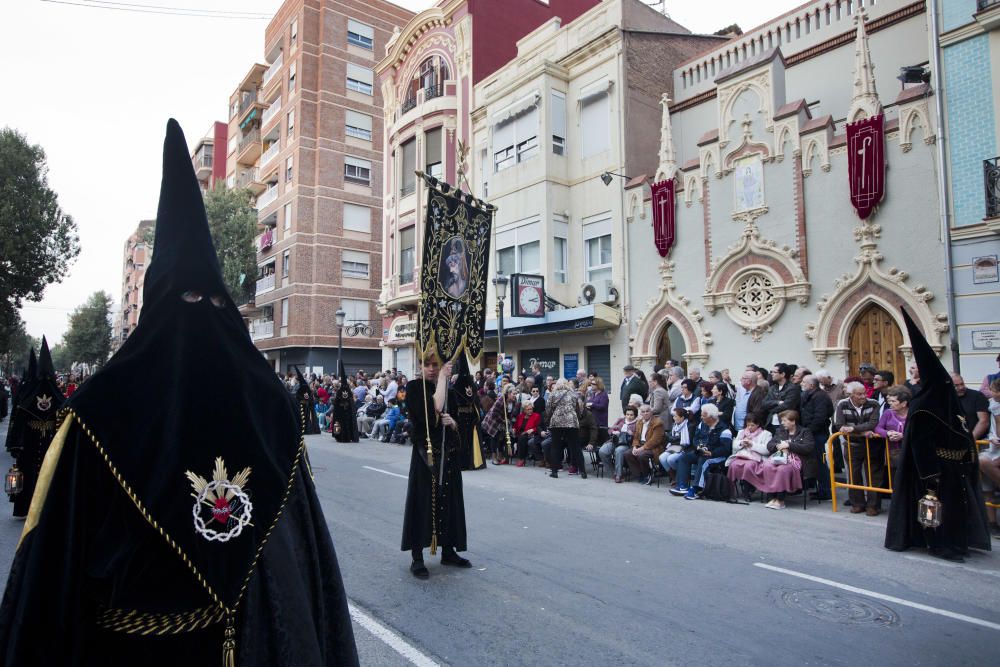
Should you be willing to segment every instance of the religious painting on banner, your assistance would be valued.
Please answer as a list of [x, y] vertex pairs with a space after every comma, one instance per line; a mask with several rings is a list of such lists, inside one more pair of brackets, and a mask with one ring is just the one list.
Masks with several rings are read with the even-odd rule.
[[848, 170], [851, 202], [862, 221], [871, 215], [883, 198], [885, 190], [884, 119], [884, 115], [879, 114], [847, 125]]
[[675, 196], [675, 181], [672, 177], [651, 185], [652, 197], [654, 242], [657, 250], [661, 257], [666, 257], [675, 240], [675, 212], [674, 208]]
[[478, 359], [484, 348], [487, 278], [494, 207], [432, 177], [425, 177], [428, 187], [428, 200], [420, 278], [421, 296], [418, 318], [416, 342], [420, 355], [437, 354], [443, 363], [453, 360], [464, 349], [472, 360]]

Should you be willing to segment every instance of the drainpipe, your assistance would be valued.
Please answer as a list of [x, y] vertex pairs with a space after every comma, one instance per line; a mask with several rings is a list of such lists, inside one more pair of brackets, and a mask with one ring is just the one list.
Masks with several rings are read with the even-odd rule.
[[961, 373], [952, 268], [952, 252], [950, 234], [950, 210], [947, 183], [946, 138], [944, 124], [944, 89], [941, 82], [942, 62], [938, 18], [939, 4], [938, 0], [930, 0], [929, 5], [931, 21], [932, 57], [933, 68], [932, 72], [935, 96], [936, 128], [936, 145], [938, 161], [938, 183], [939, 211], [941, 226], [941, 233], [945, 248], [945, 285], [951, 359], [954, 372]]

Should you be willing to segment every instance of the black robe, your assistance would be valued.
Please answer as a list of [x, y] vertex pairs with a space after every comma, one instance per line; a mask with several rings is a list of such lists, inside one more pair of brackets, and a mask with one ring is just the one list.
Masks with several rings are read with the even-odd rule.
[[[407, 400], [412, 427], [411, 438], [413, 445], [403, 523], [401, 550], [406, 551], [426, 548], [432, 544], [432, 534], [436, 534], [436, 545], [453, 547], [457, 551], [465, 551], [467, 539], [458, 434], [454, 429], [444, 427], [434, 408], [433, 401], [434, 385], [424, 380], [412, 380], [407, 385]], [[433, 478], [426, 456], [426, 439], [428, 418], [430, 422], [430, 436], [434, 458]], [[448, 414], [454, 414], [451, 410], [457, 406], [450, 404]], [[432, 514], [432, 496], [434, 496], [435, 510]]]
[[359, 442], [357, 431], [356, 413], [354, 406], [352, 393], [349, 388], [345, 389], [341, 388], [335, 394], [332, 408], [333, 414], [332, 436], [339, 442]]
[[[482, 469], [486, 467], [481, 445], [481, 440], [478, 436], [478, 427], [481, 420], [479, 409], [479, 399], [474, 389], [469, 385], [472, 390], [471, 397], [460, 388], [452, 389], [449, 395], [449, 413], [457, 420], [461, 467], [463, 471]], [[476, 465], [475, 449], [479, 447], [478, 465]]]
[[303, 386], [300, 384], [296, 392], [298, 403], [300, 408], [303, 412], [305, 423], [305, 435], [315, 435], [320, 433], [320, 430], [315, 410], [315, 405], [313, 393], [307, 385], [303, 391]]
[[[221, 665], [223, 630], [215, 605], [168, 543], [149, 525], [120, 486], [92, 442], [76, 424], [66, 424], [65, 437], [56, 439], [47, 492], [26, 524], [0, 610], [0, 663], [7, 666], [76, 665]], [[236, 625], [236, 666], [357, 664], [350, 619], [336, 557], [308, 469], [301, 462], [281, 520], [276, 524], [249, 583]], [[197, 620], [182, 633], [144, 636], [108, 629], [118, 621], [121, 610], [150, 613], [132, 615], [151, 626], [170, 631], [172, 619], [164, 614], [194, 612]], [[211, 625], [198, 629], [202, 619]]]

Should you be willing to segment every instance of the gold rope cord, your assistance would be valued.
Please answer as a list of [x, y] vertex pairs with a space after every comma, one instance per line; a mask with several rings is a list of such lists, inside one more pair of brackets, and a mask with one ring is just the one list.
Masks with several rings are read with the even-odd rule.
[[[426, 450], [431, 480], [431, 532], [430, 555], [436, 555], [437, 545], [436, 508], [437, 498], [436, 479], [434, 473], [434, 460], [431, 440], [429, 434], [430, 430], [429, 415], [426, 397], [426, 385], [422, 397], [425, 418], [425, 432]], [[424, 366], [426, 345], [420, 345], [421, 382], [424, 382]], [[422, 292], [418, 300], [418, 318], [421, 311], [424, 298]], [[445, 449], [442, 445], [442, 457]], [[418, 336], [420, 327], [418, 322]]]
[[187, 612], [165, 613], [142, 612], [134, 610], [112, 609], [103, 609], [98, 613], [96, 621], [97, 626], [108, 631], [132, 634], [159, 636], [180, 634], [204, 629], [223, 620], [226, 614], [224, 610], [216, 606], [209, 606]]

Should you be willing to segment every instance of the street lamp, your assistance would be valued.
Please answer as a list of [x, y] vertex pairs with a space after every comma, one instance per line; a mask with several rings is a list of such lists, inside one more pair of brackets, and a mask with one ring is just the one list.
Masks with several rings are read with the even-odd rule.
[[600, 177], [605, 186], [609, 186], [614, 177], [618, 177], [628, 181], [632, 180], [632, 177], [622, 174], [607, 171], [602, 173], [601, 177]]
[[343, 329], [346, 316], [346, 312], [341, 308], [339, 308], [335, 313], [335, 322], [338, 329], [338, 364], [337, 373], [341, 373], [342, 359], [342, 345]]
[[498, 271], [496, 276], [492, 281], [495, 289], [497, 300], [498, 336], [498, 361], [503, 352], [503, 333], [504, 329], [503, 320], [503, 306], [506, 293], [506, 289], [510, 279], [505, 275]]

